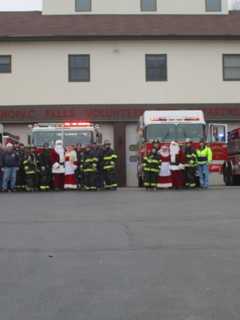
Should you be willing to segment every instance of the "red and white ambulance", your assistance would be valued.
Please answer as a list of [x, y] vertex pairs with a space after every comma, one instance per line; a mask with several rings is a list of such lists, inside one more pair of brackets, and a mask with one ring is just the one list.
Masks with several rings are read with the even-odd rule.
[[180, 145], [185, 143], [186, 139], [191, 139], [195, 147], [199, 147], [199, 143], [202, 139], [207, 140], [213, 152], [213, 161], [210, 166], [210, 172], [214, 174], [211, 177], [211, 181], [218, 181], [215, 183], [219, 183], [223, 169], [224, 162], [227, 158], [227, 141], [228, 137], [227, 132], [227, 125], [225, 124], [211, 123], [207, 124], [202, 110], [166, 110], [164, 111], [145, 111], [139, 120], [138, 133], [139, 137], [138, 150], [138, 182], [139, 186], [142, 186], [143, 180], [143, 160], [148, 150], [152, 148], [153, 142], [158, 141], [160, 147], [164, 144], [170, 144], [172, 140], [178, 142]]

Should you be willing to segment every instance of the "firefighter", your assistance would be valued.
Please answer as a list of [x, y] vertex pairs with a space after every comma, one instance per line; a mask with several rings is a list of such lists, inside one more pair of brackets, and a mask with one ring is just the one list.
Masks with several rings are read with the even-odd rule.
[[84, 158], [85, 148], [79, 144], [76, 148], [77, 156], [77, 167], [78, 167], [76, 171], [76, 176], [78, 185], [78, 189], [80, 190], [84, 189], [84, 174], [83, 170]]
[[159, 157], [158, 154], [158, 150], [154, 148], [151, 150], [153, 151], [149, 150], [147, 156], [145, 156], [143, 165], [144, 175], [144, 185], [147, 190], [152, 189], [156, 189], [157, 187], [158, 178], [160, 170], [160, 166], [161, 162]]
[[36, 190], [37, 188], [37, 164], [35, 155], [30, 148], [26, 148], [25, 151], [25, 158], [23, 162], [24, 171], [25, 175], [25, 190], [28, 192], [32, 192]]
[[188, 188], [195, 188], [197, 185], [196, 181], [197, 179], [196, 175], [197, 163], [197, 158], [196, 151], [190, 139], [186, 139], [185, 154], [185, 182], [186, 180], [185, 186]]
[[207, 189], [209, 186], [209, 164], [212, 160], [212, 151], [210, 147], [208, 147], [206, 143], [202, 140], [200, 143], [200, 146], [198, 150], [197, 148], [196, 154], [197, 156], [198, 170], [200, 182], [200, 187], [204, 189]]
[[96, 181], [96, 186], [98, 190], [103, 190], [104, 188], [104, 176], [102, 168], [103, 160], [103, 150], [104, 152], [103, 146], [99, 145], [95, 145], [95, 153], [98, 160], [97, 168]]
[[25, 159], [25, 150], [24, 145], [20, 144], [17, 144], [16, 147], [16, 151], [18, 155], [19, 159], [19, 170], [17, 171], [16, 184], [16, 189], [17, 191], [21, 191], [25, 190], [25, 176], [24, 165], [23, 163]]
[[39, 154], [38, 159], [39, 168], [40, 176], [39, 183], [39, 187], [41, 191], [49, 191], [51, 186], [51, 167], [52, 169], [51, 153], [49, 147], [49, 146], [46, 142], [43, 146], [43, 149], [41, 153]]
[[116, 167], [118, 157], [117, 155], [111, 147], [111, 142], [108, 140], [104, 140], [104, 145], [102, 157], [102, 167], [104, 178], [104, 185], [105, 189], [110, 190], [116, 190], [118, 186], [117, 182]]
[[84, 153], [83, 167], [84, 179], [84, 189], [87, 191], [93, 191], [97, 190], [96, 184], [96, 180], [97, 166], [98, 160], [93, 150], [90, 146], [87, 146]]

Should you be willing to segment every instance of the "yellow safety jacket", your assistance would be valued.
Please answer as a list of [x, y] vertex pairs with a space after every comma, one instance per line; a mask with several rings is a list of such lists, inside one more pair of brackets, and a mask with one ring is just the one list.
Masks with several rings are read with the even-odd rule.
[[199, 149], [196, 151], [197, 157], [197, 159], [198, 165], [202, 165], [210, 163], [212, 161], [212, 157], [213, 157], [211, 148], [210, 148], [206, 146], [204, 149]]

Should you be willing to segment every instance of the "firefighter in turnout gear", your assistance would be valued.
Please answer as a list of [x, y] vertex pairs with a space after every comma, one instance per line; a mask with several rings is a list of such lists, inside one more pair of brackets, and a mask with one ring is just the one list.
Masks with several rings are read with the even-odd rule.
[[26, 149], [25, 154], [25, 158], [23, 162], [23, 166], [25, 175], [25, 187], [26, 191], [31, 192], [35, 191], [37, 188], [37, 170], [38, 164], [36, 160], [35, 154], [30, 150], [32, 149]]
[[144, 175], [144, 185], [147, 190], [149, 189], [153, 189], [157, 188], [158, 177], [159, 175], [161, 162], [159, 157], [157, 153], [157, 149], [153, 148], [152, 151], [149, 150], [148, 154], [145, 156], [143, 165]]
[[97, 189], [96, 186], [96, 180], [97, 166], [98, 160], [95, 154], [90, 146], [87, 146], [84, 155], [83, 165], [84, 183], [84, 189], [87, 191], [93, 191]]
[[104, 185], [105, 189], [112, 190], [116, 190], [118, 186], [117, 182], [116, 167], [118, 157], [117, 155], [111, 147], [111, 143], [108, 139], [104, 141], [104, 146], [102, 158], [102, 167], [104, 178]]
[[25, 156], [25, 150], [24, 145], [17, 145], [16, 150], [17, 153], [19, 158], [19, 169], [17, 173], [16, 182], [16, 187], [17, 191], [21, 191], [25, 190], [25, 177], [24, 164], [23, 164]]
[[40, 186], [39, 186], [41, 191], [46, 191], [50, 190], [51, 184], [51, 171], [52, 165], [51, 160], [51, 156], [48, 144], [44, 144], [43, 149], [43, 150], [39, 155], [38, 159], [40, 176], [40, 180], [39, 182]]
[[84, 158], [84, 154], [85, 150], [84, 147], [79, 144], [76, 148], [77, 156], [77, 165], [76, 176], [78, 184], [78, 188], [79, 190], [84, 189], [84, 174], [83, 170]]
[[186, 139], [185, 156], [185, 184], [187, 188], [194, 188], [197, 186], [196, 179], [197, 159], [196, 151], [193, 145], [192, 146], [192, 142], [190, 139]]

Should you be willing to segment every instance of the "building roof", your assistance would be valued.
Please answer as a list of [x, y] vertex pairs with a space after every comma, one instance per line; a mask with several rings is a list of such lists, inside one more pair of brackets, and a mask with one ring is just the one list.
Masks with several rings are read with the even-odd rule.
[[200, 39], [204, 38], [229, 39], [240, 39], [240, 14], [235, 12], [231, 12], [227, 15], [43, 15], [39, 12], [0, 12], [0, 40], [41, 40], [45, 39], [54, 40], [95, 39], [117, 38], [132, 39], [144, 38], [149, 39], [168, 39], [185, 38]]

